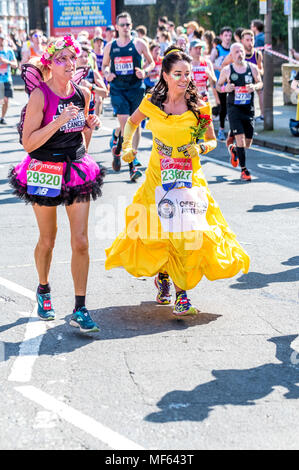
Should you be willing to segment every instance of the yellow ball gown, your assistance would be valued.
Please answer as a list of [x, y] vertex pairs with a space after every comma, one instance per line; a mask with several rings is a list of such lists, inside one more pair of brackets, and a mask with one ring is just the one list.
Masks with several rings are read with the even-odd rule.
[[[191, 126], [196, 126], [197, 120], [192, 112], [188, 111], [180, 115], [168, 115], [149, 101], [151, 95], [146, 95], [139, 107], [140, 111], [149, 118], [147, 128], [152, 131], [153, 145], [145, 181], [137, 191], [131, 204], [126, 209], [126, 228], [106, 251], [107, 258], [105, 265], [107, 270], [117, 267], [123, 267], [135, 277], [153, 276], [160, 272], [167, 272], [173, 281], [180, 289], [187, 290], [194, 288], [204, 275], [210, 280], [234, 277], [240, 270], [247, 274], [249, 267], [249, 257], [237, 241], [223, 216], [217, 203], [212, 197], [202, 170], [199, 157], [191, 160], [191, 168], [192, 188], [182, 187], [168, 190], [169, 186], [162, 186], [170, 175], [171, 171], [167, 173], [169, 158], [173, 161], [184, 158], [185, 146], [191, 142]], [[200, 108], [202, 114], [210, 113], [210, 105]]]

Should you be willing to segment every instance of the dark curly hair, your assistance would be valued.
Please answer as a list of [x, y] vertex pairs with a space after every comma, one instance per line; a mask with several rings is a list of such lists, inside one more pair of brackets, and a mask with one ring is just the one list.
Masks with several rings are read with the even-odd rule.
[[[158, 82], [155, 86], [151, 91], [152, 94], [151, 101], [153, 104], [163, 109], [163, 104], [167, 98], [168, 86], [166, 82], [163, 77], [163, 72], [169, 75], [171, 71], [176, 62], [180, 61], [184, 61], [191, 65], [193, 59], [181, 49], [173, 45], [166, 49], [162, 63], [162, 67], [160, 77]], [[193, 80], [190, 80], [185, 96], [188, 109], [192, 111], [198, 119], [200, 113], [200, 96], [198, 92], [197, 88]]]

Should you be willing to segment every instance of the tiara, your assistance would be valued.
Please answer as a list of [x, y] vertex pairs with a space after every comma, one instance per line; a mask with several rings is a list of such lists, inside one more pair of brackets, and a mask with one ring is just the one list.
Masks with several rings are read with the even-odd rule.
[[55, 52], [56, 52], [65, 48], [70, 47], [74, 47], [76, 54], [79, 55], [81, 51], [79, 43], [75, 40], [73, 36], [69, 35], [67, 35], [62, 38], [64, 39], [59, 39], [55, 42], [50, 43], [40, 59], [42, 64], [46, 66], [50, 64], [51, 63], [51, 59]]

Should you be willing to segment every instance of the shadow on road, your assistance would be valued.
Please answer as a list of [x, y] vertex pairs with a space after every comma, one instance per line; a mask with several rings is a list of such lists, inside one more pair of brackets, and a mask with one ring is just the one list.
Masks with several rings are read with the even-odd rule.
[[278, 283], [295, 282], [299, 280], [299, 267], [286, 271], [282, 271], [276, 273], [266, 274], [255, 272], [249, 272], [248, 274], [244, 275], [237, 279], [238, 284], [231, 284], [229, 288], [242, 290], [253, 289], [260, 289], [268, 286], [273, 283]]
[[94, 311], [93, 314], [96, 319], [103, 328], [101, 339], [109, 339], [130, 338], [138, 336], [156, 334], [163, 332], [176, 331], [184, 330], [194, 326], [205, 325], [218, 319], [221, 315], [203, 312], [196, 316], [190, 316], [177, 319], [172, 312], [174, 307], [158, 305], [156, 302], [150, 301], [148, 302], [143, 302], [139, 305], [115, 306]]
[[162, 410], [145, 416], [146, 422], [161, 423], [177, 421], [203, 421], [209, 416], [210, 412], [218, 406], [234, 405], [239, 406], [254, 406], [256, 400], [260, 400], [270, 394], [277, 385], [287, 389], [283, 396], [288, 399], [299, 399], [299, 365], [295, 365], [291, 362], [297, 362], [297, 354], [290, 346], [292, 342], [299, 335], [290, 335], [267, 339], [276, 345], [276, 357], [282, 364], [270, 363], [253, 368], [240, 370], [236, 369], [230, 370], [213, 370], [212, 374], [216, 379], [199, 385], [191, 391], [177, 390], [171, 391], [161, 398], [157, 405]]
[[[173, 308], [169, 306], [163, 306], [159, 305], [155, 302], [141, 302], [141, 305], [114, 306], [91, 311], [92, 318], [99, 323], [101, 331], [96, 334], [86, 334], [80, 333], [79, 329], [74, 328], [69, 325], [70, 315], [65, 317], [66, 323], [55, 326], [51, 326], [43, 337], [39, 352], [39, 356], [44, 355], [52, 356], [72, 352], [85, 346], [94, 341], [101, 341], [119, 339], [124, 339], [147, 335], [151, 335], [165, 332], [185, 330], [192, 327], [199, 326], [203, 326], [217, 319], [222, 315], [203, 312], [196, 316], [185, 317], [182, 319], [177, 319], [172, 313]], [[18, 355], [21, 342], [12, 343], [5, 342], [5, 360]], [[28, 318], [20, 318], [17, 322], [7, 325], [3, 325], [0, 329], [0, 333], [28, 321]], [[27, 343], [27, 349], [30, 350], [30, 341], [34, 347], [37, 338], [35, 337], [25, 341], [21, 344]], [[40, 321], [37, 317], [32, 321]], [[59, 337], [63, 337], [62, 341], [58, 340]]]
[[[242, 276], [236, 280], [240, 284], [234, 284], [230, 285], [230, 288], [235, 289], [245, 290], [250, 289], [258, 289], [269, 286], [269, 284], [274, 283], [295, 282], [299, 280], [299, 267], [285, 271], [278, 272], [276, 273], [266, 274], [255, 272], [250, 272]], [[299, 256], [295, 256], [286, 261], [282, 262], [281, 265], [292, 266], [299, 266]]]
[[287, 209], [298, 208], [299, 210], [299, 201], [295, 202], [283, 203], [271, 205], [257, 205], [253, 206], [253, 208], [249, 210], [246, 211], [248, 212], [268, 212], [276, 210], [282, 210]]

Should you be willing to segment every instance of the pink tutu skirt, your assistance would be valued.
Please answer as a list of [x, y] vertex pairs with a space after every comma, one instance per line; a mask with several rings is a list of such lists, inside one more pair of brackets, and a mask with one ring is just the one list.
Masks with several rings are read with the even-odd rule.
[[13, 194], [28, 203], [45, 206], [69, 205], [75, 202], [85, 202], [96, 199], [102, 195], [101, 187], [103, 183], [103, 179], [105, 175], [105, 170], [96, 163], [90, 155], [86, 154], [79, 160], [72, 161], [71, 164], [63, 163], [63, 173], [61, 191], [59, 196], [51, 197], [27, 194], [27, 170], [32, 157], [28, 155], [17, 165], [11, 169], [8, 176], [10, 185], [13, 189]]

